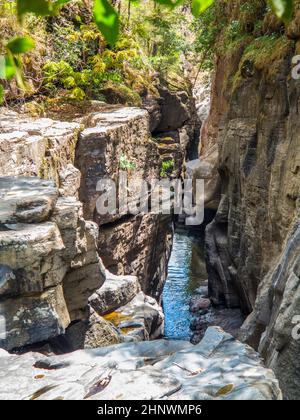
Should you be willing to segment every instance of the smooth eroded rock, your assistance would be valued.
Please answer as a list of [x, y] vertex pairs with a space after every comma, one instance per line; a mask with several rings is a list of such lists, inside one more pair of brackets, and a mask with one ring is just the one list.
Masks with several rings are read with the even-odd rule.
[[[271, 370], [265, 368], [257, 353], [248, 346], [238, 342], [218, 328], [208, 328], [203, 342], [195, 346], [183, 341], [161, 340], [147, 342], [118, 344], [100, 349], [82, 350], [60, 356], [48, 358], [37, 353], [29, 353], [19, 356], [0, 352], [0, 398], [5, 400], [12, 399], [39, 399], [43, 400], [63, 399], [67, 400], [78, 399], [111, 400], [140, 399], [144, 400], [155, 399], [174, 400], [178, 399], [193, 400], [203, 399], [226, 400], [248, 399], [253, 400], [278, 400], [282, 398], [278, 383]], [[105, 383], [104, 387], [99, 386], [100, 382]], [[49, 364], [52, 368], [46, 368]]]
[[36, 177], [0, 177], [0, 224], [11, 223], [39, 223], [47, 220], [56, 203], [58, 196], [58, 192], [52, 181], [42, 180]]

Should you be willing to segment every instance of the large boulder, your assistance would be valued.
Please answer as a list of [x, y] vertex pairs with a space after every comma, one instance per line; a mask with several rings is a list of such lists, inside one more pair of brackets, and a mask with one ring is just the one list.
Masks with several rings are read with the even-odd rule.
[[106, 279], [104, 283], [89, 299], [89, 303], [94, 310], [100, 315], [104, 315], [110, 312], [112, 312], [131, 301], [137, 294], [140, 290], [140, 286], [137, 277], [133, 276], [117, 276], [110, 273], [106, 270]]
[[164, 332], [164, 316], [163, 311], [154, 298], [147, 296], [142, 292], [140, 292], [129, 302], [125, 305], [117, 309], [113, 312], [109, 313], [104, 316], [105, 319], [110, 322], [118, 329], [123, 340], [128, 341], [136, 341], [151, 340], [162, 337]]
[[162, 99], [161, 112], [162, 114], [160, 122], [157, 126], [155, 130], [157, 132], [163, 132], [173, 130], [180, 128], [187, 123], [191, 116], [189, 108], [189, 103], [190, 99], [188, 93], [184, 91], [171, 91], [167, 88], [163, 87], [160, 87], [159, 92]]
[[95, 311], [91, 311], [88, 319], [76, 322], [72, 324], [68, 327], [64, 336], [64, 347], [68, 349], [68, 351], [74, 351], [80, 349], [86, 349], [104, 347], [120, 343], [122, 340], [119, 331], [114, 327], [112, 323], [108, 322], [104, 318], [99, 316]]
[[61, 283], [67, 271], [67, 265], [62, 257], [64, 245], [57, 225], [51, 222], [47, 222], [40, 224], [20, 224], [10, 225], [9, 229], [0, 231], [0, 265], [9, 267], [13, 274], [10, 276], [4, 275], [1, 280], [0, 297], [11, 296], [28, 293], [38, 293], [49, 287], [55, 286]]
[[203, 159], [202, 158], [190, 161], [186, 163], [186, 173], [187, 177], [192, 179], [195, 187], [197, 180], [204, 180], [204, 208], [210, 210], [216, 211], [218, 208], [220, 200], [220, 178], [217, 167], [217, 155], [211, 156], [209, 158]]
[[36, 293], [30, 296], [25, 295], [16, 297], [8, 298], [0, 302], [0, 347], [9, 350], [16, 348], [50, 339], [64, 333], [66, 328], [70, 322], [69, 314], [66, 305], [61, 285], [49, 288], [43, 292]]

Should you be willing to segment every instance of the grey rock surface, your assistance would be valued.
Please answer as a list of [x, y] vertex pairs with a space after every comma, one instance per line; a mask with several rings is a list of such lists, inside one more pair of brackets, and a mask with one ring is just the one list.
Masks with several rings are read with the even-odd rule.
[[58, 198], [58, 192], [53, 182], [45, 180], [41, 181], [40, 179], [33, 177], [0, 177], [0, 198], [1, 202], [0, 207], [0, 224], [11, 223], [37, 223], [42, 222], [48, 219], [55, 205]]
[[140, 289], [140, 286], [137, 277], [133, 276], [117, 276], [110, 273], [106, 270], [106, 279], [104, 283], [89, 299], [89, 303], [94, 310], [100, 315], [104, 315], [110, 312], [112, 312], [128, 303], [136, 296]]
[[[147, 400], [152, 399], [172, 400], [181, 399], [195, 400], [199, 399], [232, 400], [239, 399], [281, 400], [281, 392], [272, 371], [264, 367], [257, 353], [249, 347], [235, 340], [229, 335], [216, 327], [208, 329], [202, 342], [195, 346], [183, 341], [171, 341], [159, 340], [151, 342], [125, 343], [99, 349], [81, 350], [69, 354], [47, 358], [37, 353], [29, 353], [22, 355], [10, 355], [2, 351], [0, 355], [0, 398], [4, 400], [15, 399], [31, 399], [44, 400], [63, 399], [67, 400], [78, 399], [112, 400], [137, 399]], [[99, 382], [106, 383], [104, 387], [99, 386]]]

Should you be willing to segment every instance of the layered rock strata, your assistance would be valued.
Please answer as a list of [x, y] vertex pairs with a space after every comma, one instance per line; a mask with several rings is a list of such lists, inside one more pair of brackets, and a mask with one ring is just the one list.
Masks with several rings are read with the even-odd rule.
[[[299, 53], [298, 13], [295, 18], [286, 28], [259, 4], [254, 14], [240, 15], [240, 2], [229, 8], [224, 1], [219, 3], [225, 20], [240, 19], [241, 28], [246, 28], [247, 36], [233, 49], [219, 55], [212, 90], [212, 105], [203, 141], [203, 153], [213, 147], [218, 146], [219, 163], [218, 167], [222, 182], [222, 197], [216, 217], [208, 227], [206, 242], [210, 297], [214, 303], [233, 308], [239, 306], [249, 318], [246, 322], [241, 337], [255, 347], [260, 349], [267, 362], [277, 373], [286, 397], [299, 398], [298, 374], [292, 361], [298, 359], [299, 343], [293, 336], [293, 316], [297, 314], [297, 292], [299, 284], [299, 274], [294, 255], [300, 252], [299, 244], [296, 238], [299, 219], [300, 180], [299, 173], [300, 163], [299, 108], [300, 86], [299, 81], [291, 77], [292, 57]], [[259, 18], [261, 23], [260, 35], [252, 33], [253, 25]], [[268, 50], [265, 43], [274, 45]]]
[[[1, 200], [0, 211], [0, 303], [1, 347], [9, 350], [47, 341], [66, 332], [66, 347], [75, 348], [85, 346], [106, 345], [117, 341], [149, 339], [159, 337], [163, 331], [163, 311], [147, 294], [154, 296], [159, 299], [166, 274], [167, 264], [171, 248], [173, 229], [171, 216], [150, 215], [130, 216], [125, 221], [123, 215], [99, 215], [96, 210], [97, 183], [107, 176], [118, 182], [119, 171], [124, 170], [129, 178], [156, 179], [160, 177], [161, 159], [157, 142], [153, 141], [149, 129], [149, 115], [146, 110], [93, 104], [91, 115], [77, 117], [77, 122], [61, 122], [46, 118], [33, 119], [2, 108], [1, 117], [0, 146], [1, 150], [0, 189]], [[176, 170], [180, 173], [188, 142], [184, 142]], [[126, 318], [127, 324], [116, 322], [114, 314], [117, 309], [121, 314], [117, 318]], [[108, 291], [114, 283], [114, 304]], [[74, 341], [74, 331], [81, 335], [81, 339]], [[98, 302], [90, 298], [97, 290]], [[101, 330], [108, 338], [101, 341]], [[163, 118], [161, 111], [156, 118]], [[112, 321], [103, 320], [104, 315]], [[116, 273], [110, 273], [104, 266]]]

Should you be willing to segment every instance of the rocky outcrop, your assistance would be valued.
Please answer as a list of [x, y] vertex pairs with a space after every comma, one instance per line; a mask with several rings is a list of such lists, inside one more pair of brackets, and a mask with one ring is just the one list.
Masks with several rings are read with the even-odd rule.
[[113, 225], [101, 226], [98, 247], [105, 266], [113, 273], [119, 275], [129, 275], [133, 274], [137, 276], [143, 291], [159, 299], [165, 280], [167, 273], [167, 265], [171, 251], [173, 234], [173, 225], [171, 215], [158, 215], [149, 213], [143, 216], [139, 215]]
[[299, 335], [300, 317], [300, 221], [297, 221], [274, 268], [272, 268], [264, 278], [259, 287], [259, 291], [255, 306], [253, 311], [244, 324], [239, 335], [243, 339], [258, 349], [265, 359], [268, 366], [272, 368], [279, 379], [285, 392], [285, 395], [290, 399], [299, 399], [299, 393], [298, 384], [300, 381], [298, 356], [300, 349], [300, 339]]
[[[171, 216], [154, 215], [150, 214], [134, 216], [114, 215], [98, 215], [96, 208], [98, 181], [108, 176], [117, 182], [121, 170], [127, 172], [128, 178], [141, 178], [149, 181], [153, 178], [159, 178], [161, 167], [161, 158], [158, 143], [152, 140], [149, 128], [149, 113], [144, 109], [98, 105], [94, 103], [90, 115], [76, 116], [77, 122], [60, 122], [47, 118], [35, 119], [2, 109], [0, 141], [1, 154], [0, 187], [1, 202], [0, 209], [0, 285], [1, 347], [11, 349], [47, 341], [66, 332], [66, 345], [73, 349], [78, 347], [80, 341], [85, 346], [94, 346], [98, 339], [100, 345], [125, 340], [149, 339], [159, 337], [163, 331], [163, 317], [161, 309], [147, 294], [154, 296], [159, 300], [166, 275], [167, 264], [171, 249], [173, 229]], [[111, 314], [120, 309], [130, 317], [131, 326], [115, 328], [113, 323], [105, 321], [102, 316]], [[183, 140], [179, 140], [180, 156], [175, 169], [180, 174], [188, 142], [186, 135]], [[76, 344], [73, 338], [74, 331], [81, 337]], [[162, 118], [162, 113], [153, 112], [152, 118]], [[108, 339], [100, 340], [101, 333]], [[39, 179], [37, 175], [52, 181]]]
[[[22, 356], [10, 355], [2, 350], [0, 354], [0, 399], [51, 400], [57, 399], [70, 400], [86, 399], [99, 400], [179, 400], [281, 400], [281, 394], [278, 384], [271, 370], [264, 368], [258, 355], [251, 348], [236, 341], [228, 334], [217, 328], [209, 328], [201, 343], [195, 346], [183, 341], [171, 341], [159, 340], [154, 342], [134, 343], [126, 343], [95, 350], [83, 350], [63, 356], [47, 357], [37, 353], [28, 353]], [[100, 381], [106, 385], [101, 387]]]
[[211, 155], [210, 157], [202, 158], [189, 161], [186, 165], [186, 177], [193, 179], [194, 184], [198, 180], [204, 180], [204, 198], [203, 196], [205, 210], [216, 211], [218, 207], [220, 200], [220, 178], [217, 170], [216, 159], [213, 159], [212, 164], [210, 161]]
[[[47, 341], [65, 333], [62, 346], [66, 351], [109, 345], [127, 340], [132, 341], [147, 340], [159, 337], [163, 334], [163, 318], [162, 310], [155, 300], [141, 293], [138, 278], [134, 276], [116, 276], [105, 269], [97, 251], [98, 233], [98, 224], [83, 219], [82, 204], [73, 197], [59, 196], [59, 192], [52, 181], [47, 181], [32, 177], [1, 177], [1, 200], [0, 250], [0, 346], [9, 350]], [[104, 314], [108, 320], [103, 319]]]
[[[48, 118], [34, 118], [1, 108], [0, 117], [0, 198], [0, 303], [1, 347], [9, 350], [41, 342], [41, 347], [47, 341], [64, 334], [64, 347], [71, 349], [110, 344], [125, 340], [157, 339], [163, 332], [163, 316], [161, 308], [149, 295], [153, 296], [159, 301], [166, 275], [173, 234], [172, 216], [151, 214], [130, 215], [126, 213], [98, 214], [96, 204], [100, 194], [97, 187], [99, 181], [109, 178], [118, 183], [121, 171], [126, 173], [129, 181], [140, 178], [149, 181], [160, 178], [163, 161], [173, 160], [173, 176], [180, 176], [190, 141], [196, 132], [195, 108], [189, 95], [182, 91], [172, 92], [162, 87], [160, 99], [149, 98], [144, 109], [109, 105], [93, 102], [85, 114], [71, 113], [66, 118], [71, 122], [63, 122]], [[155, 130], [172, 140], [153, 139], [151, 133]], [[129, 190], [129, 205], [135, 203], [134, 191]], [[122, 323], [117, 322], [114, 315], [117, 310]], [[104, 320], [103, 316], [111, 317], [111, 321]]]
[[[97, 183], [108, 177], [116, 182], [118, 191], [118, 184], [121, 171], [126, 172], [129, 180], [133, 179], [142, 179], [148, 181], [159, 178], [160, 170], [160, 157], [157, 145], [150, 137], [149, 126], [149, 119], [147, 111], [136, 108], [121, 108], [117, 107], [93, 116], [90, 122], [93, 128], [87, 128], [81, 133], [76, 151], [76, 157], [75, 164], [81, 173], [81, 185], [79, 194], [84, 207], [84, 216], [95, 221], [100, 226], [98, 244], [99, 253], [107, 269], [117, 275], [136, 275], [145, 293], [159, 296], [166, 274], [167, 262], [170, 254], [172, 234], [172, 220], [170, 216], [153, 215], [149, 214], [136, 216], [117, 212], [113, 214], [98, 214], [96, 204], [101, 192], [97, 191]], [[159, 234], [160, 238], [159, 246], [156, 250], [154, 245]], [[129, 200], [135, 200], [134, 195], [129, 195]]]
[[97, 183], [107, 176], [118, 184], [120, 171], [125, 171], [129, 172], [128, 176], [148, 180], [159, 177], [159, 169], [158, 164], [159, 156], [156, 144], [150, 138], [148, 112], [138, 108], [124, 108], [116, 107], [91, 116], [90, 126], [81, 132], [76, 152], [75, 166], [81, 171], [81, 184], [79, 194], [84, 207], [84, 217], [89, 220], [95, 220], [99, 226], [119, 219], [123, 216], [119, 213], [103, 215], [98, 214], [96, 203], [101, 193], [97, 190]]
[[[116, 212], [108, 214], [98, 214], [97, 201], [101, 193], [97, 187], [98, 182], [108, 177], [115, 181], [117, 195], [119, 191], [120, 174], [126, 172], [129, 182], [139, 179], [149, 181], [160, 178], [163, 162], [170, 162], [171, 177], [180, 177], [183, 165], [191, 139], [195, 138], [199, 126], [196, 121], [194, 104], [186, 93], [170, 92], [164, 87], [161, 100], [149, 100], [144, 105], [149, 111], [137, 108], [110, 107], [105, 111], [93, 114], [89, 121], [89, 126], [80, 134], [76, 152], [75, 166], [81, 171], [81, 182], [79, 195], [84, 207], [84, 217], [94, 221], [100, 226], [98, 244], [99, 253], [106, 268], [116, 275], [137, 275], [143, 291], [159, 299], [166, 276], [167, 263], [170, 255], [173, 231], [171, 215], [143, 214], [136, 215], [124, 212]], [[133, 188], [128, 187], [128, 204], [134, 204], [136, 200]], [[165, 104], [172, 101], [173, 106], [171, 110]], [[150, 129], [155, 131], [155, 140], [151, 136]], [[184, 118], [180, 119], [183, 115], [182, 107], [185, 109]], [[181, 115], [176, 120], [175, 115]]]
[[90, 311], [89, 317], [83, 320], [75, 322], [67, 328], [66, 333], [62, 336], [55, 340], [53, 344], [62, 348], [63, 352], [72, 352], [81, 349], [89, 349], [110, 346], [122, 342], [121, 335], [111, 322], [107, 321], [93, 310], [89, 309]]
[[126, 276], [122, 277], [116, 276], [108, 272], [107, 272], [106, 280], [102, 287], [97, 290], [94, 294], [90, 296], [89, 301], [92, 308], [100, 315], [104, 315], [108, 313], [112, 312], [131, 301], [137, 294], [140, 290], [138, 279], [134, 276]]
[[[216, 72], [213, 85], [212, 105], [203, 145], [204, 151], [209, 149], [217, 138], [219, 157], [218, 166], [222, 182], [222, 198], [215, 220], [208, 226], [206, 240], [210, 295], [214, 303], [233, 307], [240, 306], [246, 315], [251, 314], [244, 327], [243, 339], [262, 351], [268, 363], [277, 373], [286, 397], [299, 397], [299, 387], [294, 384], [299, 380], [295, 369], [292, 373], [287, 365], [284, 373], [284, 361], [292, 367], [299, 351], [297, 343], [288, 332], [293, 329], [292, 319], [286, 312], [288, 307], [294, 308], [299, 280], [297, 268], [292, 259], [286, 268], [291, 240], [299, 253], [297, 241], [291, 239], [299, 217], [300, 180], [299, 173], [300, 142], [299, 131], [299, 109], [300, 83], [291, 78], [292, 58], [299, 50], [299, 36], [279, 33], [271, 24], [270, 14], [259, 10], [253, 16], [254, 20], [261, 19], [263, 33], [258, 36], [251, 33], [235, 48], [218, 57]], [[228, 22], [239, 18], [239, 3], [230, 9], [222, 2], [224, 16], [228, 17]], [[272, 48], [267, 49], [264, 43], [271, 42], [269, 34], [275, 32]], [[283, 264], [274, 275], [274, 267], [280, 263]], [[281, 278], [276, 285], [275, 277]]]
[[74, 163], [75, 148], [77, 143], [78, 135], [81, 129], [81, 125], [76, 122], [65, 122], [57, 121], [47, 118], [43, 118], [35, 119], [28, 116], [22, 117], [18, 113], [1, 108], [0, 115], [0, 175], [13, 176], [21, 175], [28, 176], [40, 176], [44, 178], [54, 180], [59, 186], [59, 172], [65, 169], [67, 165]]
[[33, 177], [2, 177], [0, 182], [1, 206], [0, 245], [0, 315], [1, 321], [0, 344], [2, 348], [10, 349], [46, 340], [64, 333], [72, 318], [82, 317], [90, 295], [101, 286], [105, 278], [105, 272], [96, 249], [96, 239], [93, 235], [93, 226], [82, 219], [82, 205], [74, 198], [59, 197], [59, 193], [53, 182]]
[[162, 337], [164, 332], [164, 316], [162, 308], [153, 297], [147, 296], [142, 292], [139, 292], [132, 300], [125, 305], [108, 314], [104, 315], [104, 319], [110, 321], [118, 330], [121, 336], [121, 341], [136, 341], [151, 340]]

